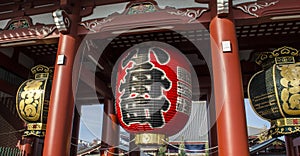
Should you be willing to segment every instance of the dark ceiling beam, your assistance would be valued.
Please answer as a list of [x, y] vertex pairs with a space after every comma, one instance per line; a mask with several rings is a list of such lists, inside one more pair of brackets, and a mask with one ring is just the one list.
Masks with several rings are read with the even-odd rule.
[[202, 3], [209, 3], [211, 1], [209, 0], [195, 0], [195, 2]]
[[244, 50], [253, 49], [255, 46], [255, 49], [260, 49], [277, 48], [283, 46], [292, 46], [295, 48], [299, 47], [300, 39], [299, 34], [294, 34], [296, 35], [275, 35], [269, 36], [251, 37], [240, 37], [238, 38], [239, 48], [240, 50]]
[[14, 96], [18, 93], [17, 92], [19, 86], [15, 86], [11, 84], [10, 85], [7, 81], [1, 80], [0, 81], [0, 89], [1, 91], [11, 95]]
[[[96, 46], [98, 47], [91, 47], [90, 45], [90, 50], [86, 53], [86, 57], [91, 61], [94, 61], [91, 59], [95, 59], [93, 60], [98, 61], [99, 65], [103, 67], [103, 69], [101, 69], [102, 73], [106, 75], [110, 75], [111, 74], [113, 69], [113, 65], [109, 61], [107, 57], [104, 52], [103, 52], [101, 56], [98, 55], [100, 54], [97, 54], [102, 47], [101, 48], [98, 46], [103, 46], [100, 44], [98, 45]], [[96, 44], [95, 42], [94, 44]]]
[[119, 3], [130, 2], [130, 0], [94, 0], [90, 1], [86, 0], [87, 1], [82, 1], [81, 5], [84, 7], [91, 6], [95, 6], [106, 5]]
[[90, 86], [81, 80], [80, 80], [78, 84], [76, 98], [76, 106], [86, 105], [90, 105], [97, 104], [102, 102], [103, 98], [100, 94], [97, 94], [96, 90], [91, 88]]
[[60, 0], [60, 5], [63, 6], [69, 5], [71, 2], [71, 0]]
[[0, 51], [0, 66], [3, 67], [13, 73], [25, 79], [27, 79], [30, 72], [30, 70], [18, 63], [17, 59], [14, 59], [10, 58], [2, 53]]
[[83, 65], [81, 68], [80, 79], [88, 85], [91, 89], [96, 91], [98, 93], [105, 97], [112, 98], [112, 93], [111, 89], [109, 89], [105, 82], [104, 82], [99, 78], [95, 76], [95, 73], [93, 73], [89, 70]]
[[[15, 128], [13, 129], [20, 130], [24, 128], [24, 121], [17, 115], [16, 108], [15, 97], [3, 97], [0, 99], [1, 101], [1, 106], [0, 113], [3, 118]], [[22, 133], [17, 133], [20, 134]]]
[[6, 3], [1, 1], [1, 4], [3, 4], [0, 8], [0, 20], [9, 19], [17, 17], [27, 16], [39, 14], [52, 12], [60, 8], [59, 1], [55, 0], [39, 0], [37, 1], [17, 2], [13, 2]]

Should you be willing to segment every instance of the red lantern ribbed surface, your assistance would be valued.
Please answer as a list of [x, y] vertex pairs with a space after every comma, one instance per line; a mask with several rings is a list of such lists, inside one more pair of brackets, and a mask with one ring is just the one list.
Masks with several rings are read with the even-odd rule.
[[191, 65], [184, 55], [177, 49], [169, 45], [159, 42], [145, 42], [135, 46], [126, 51], [118, 60], [114, 68], [112, 80], [115, 99], [116, 112], [121, 126], [127, 131], [133, 133], [157, 133], [169, 135], [174, 135], [184, 127], [188, 119], [191, 110], [192, 94]]

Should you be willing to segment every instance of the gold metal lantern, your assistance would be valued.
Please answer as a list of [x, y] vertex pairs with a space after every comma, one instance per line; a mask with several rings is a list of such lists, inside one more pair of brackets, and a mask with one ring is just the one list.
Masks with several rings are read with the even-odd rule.
[[251, 104], [256, 113], [261, 117], [271, 122], [271, 127], [268, 133], [273, 136], [290, 135], [294, 135], [300, 132], [300, 64], [299, 51], [294, 48], [284, 46], [275, 50], [272, 52], [265, 52], [260, 54], [256, 61], [256, 63], [262, 66], [263, 70], [256, 73], [251, 79], [248, 85], [248, 95], [250, 99]]
[[19, 117], [26, 123], [26, 129], [23, 136], [35, 135], [34, 136], [42, 137], [45, 135], [46, 125], [48, 113], [50, 94], [52, 81], [52, 77], [53, 69], [42, 65], [37, 65], [31, 69], [32, 74], [34, 75], [34, 79], [29, 79], [22, 83], [19, 88], [16, 97], [16, 106]]

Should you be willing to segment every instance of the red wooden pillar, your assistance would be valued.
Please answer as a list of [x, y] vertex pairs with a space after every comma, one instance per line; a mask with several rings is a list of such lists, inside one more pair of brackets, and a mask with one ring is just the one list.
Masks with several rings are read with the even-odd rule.
[[[229, 16], [222, 18], [215, 13], [210, 24], [211, 44], [212, 58], [212, 62], [214, 85], [214, 92], [216, 108], [218, 140], [218, 150], [219, 156], [245, 156], [249, 155], [246, 120], [245, 113], [242, 81], [239, 57], [238, 54], [238, 45], [236, 36], [235, 27], [233, 20]], [[230, 41], [231, 50], [222, 48], [222, 41]]]
[[127, 155], [132, 156], [140, 156], [140, 151], [139, 147], [135, 144], [135, 141], [133, 141], [135, 138], [135, 134], [130, 134], [130, 138], [129, 149], [129, 154]]
[[51, 94], [50, 101], [49, 112], [47, 122], [44, 151], [43, 156], [54, 156], [52, 155], [61, 156], [65, 156], [69, 155], [72, 126], [73, 115], [74, 109], [74, 94], [72, 88], [72, 72], [73, 62], [77, 49], [75, 48], [77, 45], [75, 37], [68, 35], [60, 35], [60, 37], [57, 55], [63, 54], [66, 57], [64, 65], [55, 65], [55, 69]]
[[114, 111], [114, 105], [111, 99], [105, 98], [104, 101], [104, 110], [103, 117], [102, 136], [102, 143], [101, 141], [102, 146], [109, 148], [107, 151], [101, 151], [101, 155], [105, 156], [105, 152], [107, 152], [107, 156], [111, 156], [118, 155], [117, 152], [118, 152], [118, 148], [114, 148], [119, 145], [119, 136], [120, 130], [116, 115]]
[[79, 43], [77, 36], [77, 24], [80, 17], [79, 12], [78, 5], [76, 9], [71, 10], [74, 12], [68, 16], [71, 23], [69, 30], [69, 32], [64, 34], [60, 33], [58, 48], [57, 53], [57, 58], [60, 56], [64, 56], [64, 61], [61, 65], [56, 61], [52, 86], [48, 116], [43, 156], [69, 156], [70, 154], [71, 142], [73, 117], [74, 109], [74, 97], [77, 93], [72, 89], [77, 87], [71, 85], [77, 84], [78, 78], [78, 71], [73, 71], [73, 68], [77, 69], [79, 66], [79, 61], [74, 61], [77, 52], [77, 48]]
[[79, 108], [75, 108], [74, 111], [73, 123], [72, 130], [71, 146], [70, 156], [77, 156], [77, 152], [78, 140], [79, 135], [80, 123], [80, 114], [78, 109], [81, 109]]
[[32, 137], [22, 137], [22, 140], [19, 141], [17, 145], [17, 146], [20, 150], [23, 156], [33, 156], [33, 150], [34, 152], [32, 145], [34, 142], [34, 138]]
[[285, 136], [285, 140], [286, 152], [286, 156], [296, 156], [296, 154], [294, 153], [296, 153], [294, 149], [293, 138], [293, 137], [286, 135]]

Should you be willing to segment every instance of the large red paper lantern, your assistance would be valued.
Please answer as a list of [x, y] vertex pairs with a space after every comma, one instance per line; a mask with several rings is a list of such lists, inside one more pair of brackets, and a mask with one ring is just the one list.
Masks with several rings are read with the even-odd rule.
[[158, 42], [145, 42], [135, 46], [126, 51], [118, 60], [114, 68], [112, 80], [113, 85], [112, 85], [115, 97], [115, 106], [117, 115], [121, 126], [127, 131], [131, 133], [151, 133], [167, 135], [168, 136], [173, 135], [180, 131], [185, 125], [188, 119], [191, 110], [192, 96], [192, 87], [191, 72], [192, 68], [189, 62], [186, 58], [180, 51], [173, 47], [164, 43]]

